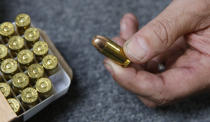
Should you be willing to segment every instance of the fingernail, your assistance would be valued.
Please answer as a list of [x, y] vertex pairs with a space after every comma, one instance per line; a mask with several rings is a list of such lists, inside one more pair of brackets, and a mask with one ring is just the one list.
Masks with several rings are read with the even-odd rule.
[[139, 37], [138, 38], [134, 37], [130, 39], [130, 40], [126, 42], [125, 47], [125, 52], [128, 57], [133, 58], [138, 61], [141, 62], [143, 62], [145, 57], [147, 56], [148, 49], [148, 45], [147, 45], [145, 40], [143, 38]]
[[125, 22], [121, 22], [120, 31], [122, 32], [126, 31], [126, 23]]
[[111, 64], [110, 64], [108, 60], [105, 60], [104, 63], [105, 68], [112, 74], [113, 74], [113, 68]]

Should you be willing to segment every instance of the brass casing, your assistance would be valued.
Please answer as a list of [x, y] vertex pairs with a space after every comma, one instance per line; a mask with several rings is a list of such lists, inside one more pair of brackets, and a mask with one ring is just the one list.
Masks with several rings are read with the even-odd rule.
[[14, 59], [10, 58], [3, 60], [1, 64], [1, 71], [6, 74], [11, 74], [15, 73], [18, 69], [18, 65], [16, 61]]
[[44, 57], [42, 61], [42, 64], [45, 70], [47, 71], [48, 75], [52, 75], [58, 71], [58, 61], [56, 56], [52, 55], [48, 55]]
[[13, 111], [17, 114], [20, 112], [21, 108], [19, 101], [14, 98], [10, 98], [6, 100], [8, 101], [8, 102]]
[[15, 92], [19, 92], [18, 93], [29, 85], [29, 78], [25, 73], [21, 72], [16, 74], [12, 77], [12, 85], [14, 89]]
[[38, 94], [37, 90], [31, 87], [29, 87], [25, 89], [21, 92], [21, 99], [24, 104], [25, 105], [30, 108], [36, 105], [38, 101]]
[[24, 13], [17, 15], [15, 21], [16, 26], [19, 34], [22, 35], [24, 34], [25, 30], [29, 28], [31, 24], [31, 19], [29, 15]]
[[39, 64], [33, 64], [29, 66], [28, 69], [28, 76], [32, 79], [36, 79], [41, 78], [44, 74], [44, 68]]
[[0, 90], [5, 97], [7, 98], [11, 96], [11, 86], [10, 88], [9, 84], [5, 83], [0, 83]]
[[9, 39], [8, 44], [8, 46], [10, 50], [10, 54], [11, 53], [13, 57], [16, 57], [18, 52], [22, 49], [24, 48], [25, 44], [24, 43], [24, 39], [20, 36], [13, 36]]
[[111, 40], [105, 37], [101, 36], [95, 36], [93, 40], [92, 41], [93, 46], [101, 53], [105, 55], [105, 56], [109, 58], [118, 64], [124, 67], [126, 67], [131, 63], [129, 59], [128, 59], [124, 53], [123, 48], [121, 47], [117, 44]]
[[32, 28], [29, 28], [25, 31], [24, 36], [24, 37], [26, 41], [27, 46], [30, 48], [32, 48], [34, 43], [39, 40], [40, 36], [40, 33], [38, 29], [36, 28], [30, 27]]
[[48, 53], [48, 44], [44, 41], [40, 41], [36, 42], [33, 46], [33, 51], [36, 56], [36, 59], [39, 63], [43, 58], [43, 57], [47, 55]]
[[7, 41], [9, 37], [10, 37], [15, 33], [15, 29], [13, 24], [10, 22], [5, 22], [1, 24], [0, 27], [0, 34], [2, 37], [2, 38], [4, 41], [5, 43]]
[[[18, 62], [22, 65], [27, 66], [29, 66], [32, 62], [33, 64], [34, 59], [34, 55], [33, 52], [27, 49], [23, 49], [25, 50], [22, 50], [18, 53], [17, 58]], [[20, 67], [23, 68], [22, 66]]]
[[0, 60], [2, 60], [8, 57], [8, 49], [5, 45], [1, 44], [0, 45]]
[[51, 94], [52, 96], [53, 86], [51, 80], [48, 78], [41, 78], [39, 79], [38, 79], [35, 86], [37, 91], [39, 91], [37, 92], [41, 94], [40, 95], [46, 98], [50, 96]]

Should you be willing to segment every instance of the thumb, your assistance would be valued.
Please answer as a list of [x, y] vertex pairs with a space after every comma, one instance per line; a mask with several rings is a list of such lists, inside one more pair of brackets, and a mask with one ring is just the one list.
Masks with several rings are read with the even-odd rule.
[[137, 63], [144, 63], [156, 56], [165, 51], [174, 43], [176, 39], [185, 34], [195, 31], [196, 28], [199, 24], [200, 20], [202, 20], [202, 16], [197, 16], [200, 15], [202, 11], [204, 13], [203, 9], [206, 8], [204, 2], [199, 1], [195, 0], [176, 0], [171, 3], [162, 13], [146, 25], [140, 30], [136, 33], [125, 43], [123, 48], [126, 55], [132, 62]]

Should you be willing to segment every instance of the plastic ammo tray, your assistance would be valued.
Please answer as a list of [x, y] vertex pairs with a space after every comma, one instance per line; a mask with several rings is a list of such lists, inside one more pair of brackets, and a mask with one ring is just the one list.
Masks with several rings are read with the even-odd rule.
[[[65, 94], [68, 90], [70, 86], [73, 75], [72, 69], [70, 68], [66, 62], [47, 35], [40, 28], [39, 30], [40, 34], [40, 38], [39, 41], [43, 41], [47, 42], [49, 49], [48, 53], [57, 57], [58, 63], [57, 69], [58, 69], [54, 74], [50, 75], [45, 75], [42, 77], [46, 77], [50, 79], [52, 83], [53, 87], [52, 86], [53, 91], [49, 96], [44, 98], [42, 97], [38, 97], [38, 99], [36, 103], [31, 107], [25, 107], [25, 106], [21, 98], [21, 90], [18, 94], [13, 88], [11, 78], [7, 80], [0, 81], [1, 84], [1, 82], [9, 84], [11, 88], [11, 96], [6, 98], [5, 97], [0, 91], [0, 122], [15, 121], [25, 121], [27, 120], [43, 109], [48, 105], [57, 99]], [[8, 102], [7, 99], [9, 98], [15, 98], [20, 104], [20, 106], [21, 112], [17, 113], [14, 112], [11, 106]], [[29, 84], [28, 88], [29, 87], [31, 87], [35, 89], [35, 84], [37, 82], [38, 78], [32, 82], [36, 82], [33, 84]], [[0, 37], [0, 44], [3, 44], [8, 47], [8, 43], [2, 43], [4, 39], [2, 38], [4, 37]], [[15, 35], [18, 35], [16, 24], [15, 25], [15, 21], [13, 24], [15, 28]], [[21, 70], [17, 72], [23, 72], [28, 75], [27, 69], [25, 70]], [[18, 57], [11, 56], [9, 57], [15, 59], [18, 63], [17, 58]], [[42, 65], [41, 61], [37, 61], [35, 60], [38, 64]], [[27, 47], [23, 49], [27, 49], [32, 50], [32, 48], [28, 48]], [[18, 36], [25, 36], [24, 35], [23, 35], [22, 34]], [[31, 24], [30, 27], [34, 27]], [[36, 56], [34, 54], [34, 56], [36, 60]], [[1, 60], [0, 62], [1, 64], [3, 60]], [[4, 72], [3, 74], [1, 70], [1, 73], [3, 76]], [[12, 37], [8, 37], [8, 39], [10, 38]], [[29, 76], [29, 80], [31, 80], [30, 78]], [[1, 54], [1, 49], [0, 52]]]

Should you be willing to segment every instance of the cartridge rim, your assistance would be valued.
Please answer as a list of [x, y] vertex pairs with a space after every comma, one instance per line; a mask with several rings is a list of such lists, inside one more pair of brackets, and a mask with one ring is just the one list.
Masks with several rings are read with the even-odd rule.
[[38, 79], [35, 86], [37, 91], [40, 93], [42, 93], [42, 94], [50, 92], [52, 88], [52, 83], [50, 79], [48, 78], [42, 78]]
[[31, 21], [31, 19], [29, 15], [24, 13], [17, 15], [15, 21], [17, 27], [25, 27], [30, 25]]
[[20, 111], [20, 103], [14, 98], [11, 98], [7, 99], [7, 100], [10, 106], [13, 110], [16, 114], [17, 113]]
[[10, 22], [5, 22], [1, 24], [0, 27], [0, 35], [5, 36], [10, 36], [15, 32], [14, 25]]
[[30, 78], [39, 78], [43, 76], [44, 75], [44, 71], [43, 67], [39, 64], [33, 64], [29, 66], [28, 69], [28, 74]]
[[28, 86], [29, 84], [29, 77], [24, 73], [19, 73], [15, 74], [12, 78], [12, 85], [17, 88], [22, 89]]
[[12, 36], [9, 40], [8, 45], [11, 50], [19, 50], [23, 48], [24, 44], [24, 39], [20, 36]]
[[37, 90], [31, 87], [29, 87], [25, 89], [21, 92], [21, 98], [24, 103], [31, 104], [37, 101], [38, 99], [38, 94]]
[[33, 42], [37, 41], [40, 37], [40, 33], [38, 29], [36, 28], [30, 27], [32, 28], [27, 29], [24, 34], [24, 39], [25, 37], [26, 41]]
[[0, 59], [1, 59], [5, 58], [8, 54], [8, 49], [5, 45], [1, 44], [0, 45]]
[[19, 63], [24, 64], [28, 64], [32, 62], [34, 58], [34, 57], [33, 53], [29, 50], [27, 49], [23, 49], [25, 50], [22, 50], [18, 53], [17, 58]]
[[17, 63], [14, 59], [10, 58], [3, 60], [2, 65], [1, 63], [1, 68], [2, 72], [7, 73], [5, 74], [9, 74], [15, 72], [17, 69], [18, 68]]
[[50, 70], [56, 68], [57, 64], [58, 66], [58, 61], [56, 56], [52, 55], [48, 55], [44, 57], [42, 61], [43, 67], [46, 69]]
[[0, 90], [5, 97], [8, 98], [6, 97], [10, 96], [11, 92], [11, 86], [10, 88], [9, 84], [5, 83], [0, 83]]
[[39, 41], [35, 43], [33, 47], [33, 51], [35, 55], [39, 55], [39, 56], [47, 54], [48, 50], [48, 44], [46, 42], [42, 41]]

